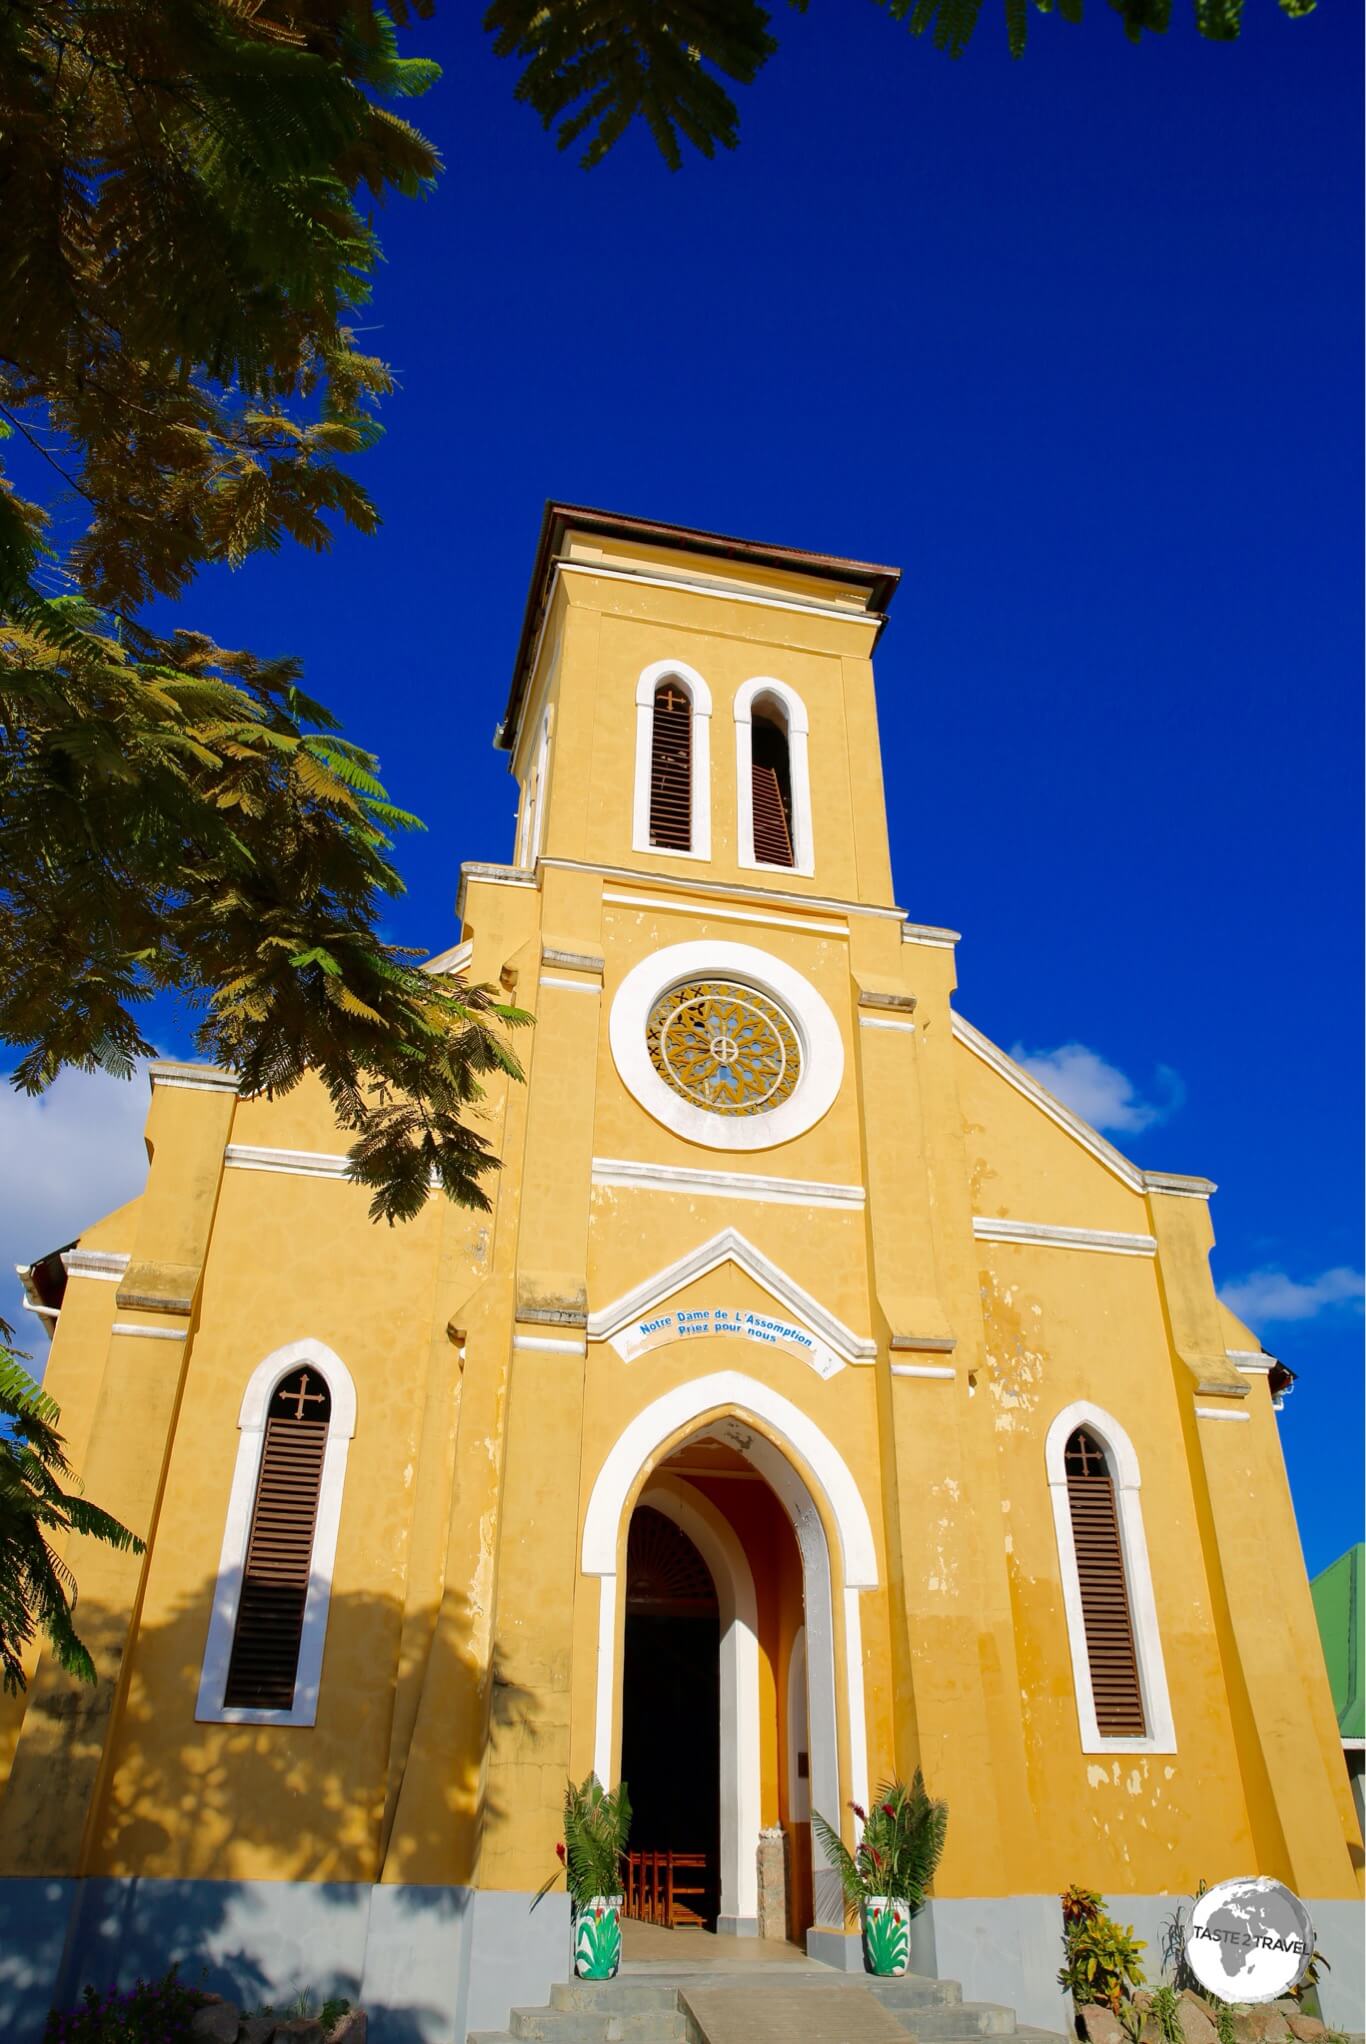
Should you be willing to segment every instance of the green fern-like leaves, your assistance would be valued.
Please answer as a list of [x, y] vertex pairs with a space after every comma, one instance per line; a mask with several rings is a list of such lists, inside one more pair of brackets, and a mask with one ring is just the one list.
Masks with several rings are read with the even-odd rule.
[[24, 1654], [38, 1632], [44, 1633], [62, 1669], [85, 1682], [95, 1681], [95, 1666], [73, 1623], [77, 1584], [71, 1568], [54, 1545], [73, 1533], [125, 1551], [141, 1552], [144, 1544], [116, 1519], [79, 1496], [57, 1424], [61, 1416], [54, 1401], [31, 1379], [16, 1356], [0, 1344], [0, 1674], [7, 1692], [25, 1688]]
[[[644, 123], [669, 168], [678, 169], [687, 144], [706, 156], [737, 146], [740, 116], [723, 80], [749, 85], [777, 46], [769, 12], [753, 0], [625, 0], [492, 0], [483, 18], [496, 54], [521, 64], [516, 94], [533, 108], [564, 150], [582, 143], [581, 163], [590, 169], [639, 121]], [[984, 0], [879, 0], [892, 18], [951, 58], [963, 55], [978, 26]], [[1107, 0], [1131, 42], [1167, 31], [1171, 0]], [[1198, 33], [1212, 40], [1233, 40], [1239, 33], [1243, 0], [1191, 0]], [[1030, 0], [999, 0], [1008, 46], [1017, 59], [1025, 53]], [[1082, 20], [1083, 0], [1031, 0], [1039, 13], [1057, 12], [1070, 24]], [[1312, 11], [1317, 0], [1276, 0], [1284, 14], [1297, 19]]]
[[905, 1900], [913, 1910], [920, 1907], [944, 1850], [949, 1812], [946, 1802], [931, 1797], [918, 1767], [910, 1785], [890, 1780], [879, 1787], [868, 1812], [850, 1805], [861, 1826], [861, 1840], [852, 1854], [832, 1825], [819, 1813], [812, 1811], [812, 1827], [840, 1881], [848, 1907], [856, 1913], [870, 1896], [881, 1895]]

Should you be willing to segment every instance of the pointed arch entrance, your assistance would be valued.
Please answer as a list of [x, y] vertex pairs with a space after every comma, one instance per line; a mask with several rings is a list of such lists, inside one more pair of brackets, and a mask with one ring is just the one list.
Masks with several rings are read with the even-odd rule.
[[[672, 1388], [636, 1415], [608, 1452], [594, 1485], [584, 1522], [581, 1569], [600, 1580], [593, 1764], [602, 1780], [613, 1779], [621, 1725], [621, 1636], [624, 1602], [619, 1573], [631, 1511], [649, 1492], [651, 1475], [664, 1457], [708, 1431], [721, 1436], [763, 1477], [776, 1495], [796, 1536], [802, 1579], [810, 1804], [835, 1820], [847, 1801], [866, 1802], [868, 1781], [859, 1594], [879, 1581], [871, 1524], [848, 1465], [810, 1416], [768, 1386], [738, 1371], [720, 1371]], [[758, 1771], [757, 1639], [752, 1619], [753, 1587], [735, 1567], [736, 1543], [711, 1526], [712, 1553], [688, 1528], [733, 1616], [722, 1628], [721, 1751], [724, 1814], [729, 1799], [736, 1816], [721, 1836], [720, 1921], [727, 1928], [750, 1933], [757, 1927]], [[812, 1867], [816, 1923], [839, 1926], [844, 1918], [837, 1878], [819, 1853]], [[836, 1538], [835, 1565], [826, 1531], [827, 1520]], [[841, 1704], [846, 1747], [841, 1761]]]

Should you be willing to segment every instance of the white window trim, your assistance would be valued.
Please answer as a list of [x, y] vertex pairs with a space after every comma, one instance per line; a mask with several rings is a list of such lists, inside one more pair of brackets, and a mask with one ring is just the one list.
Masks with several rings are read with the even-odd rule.
[[[306, 1337], [276, 1350], [254, 1370], [245, 1390], [239, 1415], [239, 1440], [195, 1715], [198, 1722], [309, 1726], [315, 1723], [347, 1458], [356, 1418], [355, 1384], [342, 1360], [322, 1342]], [[304, 1363], [314, 1367], [328, 1384], [331, 1402], [293, 1702], [289, 1711], [225, 1707], [224, 1699], [270, 1399], [282, 1378]]]
[[[646, 1112], [686, 1140], [715, 1150], [753, 1151], [782, 1145], [807, 1132], [828, 1112], [838, 1094], [844, 1071], [843, 1041], [833, 1012], [813, 986], [792, 967], [755, 947], [721, 941], [699, 940], [665, 947], [650, 954], [627, 973], [613, 999], [609, 1020], [609, 1040], [614, 1063], [624, 1085]], [[688, 978], [700, 976], [741, 979], [773, 997], [794, 1020], [801, 1046], [802, 1071], [792, 1097], [766, 1113], [744, 1116], [717, 1115], [677, 1095], [655, 1071], [647, 1050], [646, 1027], [650, 1010], [660, 993]]]
[[[710, 777], [710, 724], [713, 704], [709, 687], [695, 669], [681, 662], [666, 659], [649, 664], [641, 673], [636, 688], [636, 744], [632, 840], [632, 849], [655, 857], [706, 860], [711, 858]], [[666, 678], [676, 680], [689, 698], [691, 709], [691, 847], [684, 851], [653, 845], [650, 840], [650, 796], [654, 697], [659, 686]]]
[[[809, 721], [803, 701], [789, 685], [769, 677], [756, 677], [745, 682], [735, 696], [733, 709], [736, 739], [738, 863], [743, 868], [766, 871], [790, 871], [808, 877], [814, 874], [814, 849], [810, 796], [808, 750]], [[753, 703], [762, 695], [773, 695], [782, 705], [786, 713], [792, 812], [793, 866], [780, 868], [755, 857], [751, 768]]]
[[[1177, 1748], [1141, 1508], [1139, 1462], [1128, 1434], [1112, 1416], [1088, 1401], [1075, 1401], [1059, 1413], [1050, 1425], [1045, 1445], [1046, 1469], [1052, 1504], [1082, 1749], [1086, 1753], [1175, 1753]], [[1150, 1729], [1145, 1737], [1102, 1735], [1097, 1725], [1065, 1468], [1065, 1445], [1077, 1427], [1085, 1427], [1103, 1446], [1113, 1482], [1145, 1722]]]

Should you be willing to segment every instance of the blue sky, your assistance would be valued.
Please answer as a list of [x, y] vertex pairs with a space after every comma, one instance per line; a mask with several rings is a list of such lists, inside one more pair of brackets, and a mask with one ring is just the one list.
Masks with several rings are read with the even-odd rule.
[[[451, 941], [458, 862], [511, 855], [513, 788], [489, 740], [504, 698], [542, 501], [549, 495], [902, 565], [904, 578], [877, 664], [898, 892], [910, 917], [961, 929], [959, 1006], [1003, 1046], [1020, 1051], [1141, 1162], [1217, 1179], [1215, 1268], [1301, 1379], [1282, 1420], [1307, 1558], [1317, 1570], [1361, 1534], [1361, 1217], [1359, 9], [1326, 5], [1301, 24], [1254, 0], [1239, 46], [1204, 45], [1186, 23], [1135, 51], [1100, 5], [1080, 29], [1034, 17], [1028, 56], [1011, 65], [993, 12], [956, 65], [856, 0], [816, 0], [809, 15], [777, 13], [782, 50], [741, 99], [741, 149], [671, 176], [639, 139], [587, 176], [546, 139], [466, 10], [449, 7], [408, 42], [441, 58], [446, 78], [417, 112], [448, 163], [436, 197], [382, 217], [386, 264], [364, 324], [402, 379], [364, 473], [386, 520], [381, 535], [202, 578], [183, 614], [227, 642], [304, 655], [310, 684], [381, 757], [391, 790], [430, 824], [401, 854], [409, 885], [393, 934], [436, 949]], [[70, 1079], [42, 1106], [0, 1105], [0, 1138], [23, 1162], [0, 1222], [7, 1260], [51, 1246], [135, 1180], [144, 1095]]]

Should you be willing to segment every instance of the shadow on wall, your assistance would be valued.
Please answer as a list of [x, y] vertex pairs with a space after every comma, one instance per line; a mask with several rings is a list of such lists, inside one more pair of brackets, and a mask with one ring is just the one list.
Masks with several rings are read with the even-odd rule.
[[[485, 1726], [491, 1699], [530, 1759], [543, 1737], [536, 1697], [480, 1661], [470, 1602], [455, 1594], [404, 1627], [396, 1598], [333, 1594], [315, 1726], [197, 1724], [194, 1716], [212, 1589], [208, 1584], [164, 1624], [139, 1627], [116, 1757], [88, 1862], [102, 1871], [87, 1878], [0, 1878], [0, 2035], [18, 2044], [41, 2038], [47, 2008], [74, 2004], [87, 1984], [126, 1986], [177, 1965], [182, 1977], [250, 2008], [338, 1992], [368, 2008], [375, 2044], [458, 2044], [477, 2011], [469, 1999], [483, 1897], [449, 1881], [449, 1870], [475, 1865], [484, 1821], [503, 1814], [490, 1806], [481, 1764], [483, 1733], [443, 1747], [420, 1795], [402, 1796], [413, 1726], [423, 1696], [441, 1725]], [[27, 1789], [89, 1768], [93, 1737], [107, 1725], [114, 1683], [104, 1675], [95, 1694], [47, 1669], [34, 1681], [18, 1759], [30, 1745]], [[83, 1603], [80, 1627], [100, 1669], [116, 1666], [120, 1622]], [[530, 1929], [529, 1943], [559, 1949], [555, 1898]]]

